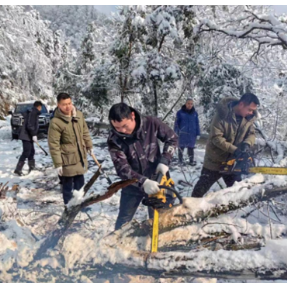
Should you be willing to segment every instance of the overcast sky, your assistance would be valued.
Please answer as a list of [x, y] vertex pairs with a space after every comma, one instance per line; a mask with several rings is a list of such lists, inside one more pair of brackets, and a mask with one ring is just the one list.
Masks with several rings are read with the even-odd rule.
[[[116, 5], [95, 5], [97, 9], [98, 10], [103, 13], [107, 14], [108, 16], [111, 12], [115, 12], [116, 10]], [[285, 13], [287, 14], [287, 5], [272, 5], [276, 13], [276, 14], [280, 14]]]
[[96, 9], [101, 12], [108, 15], [112, 12], [115, 12], [116, 10], [116, 5], [95, 5]]
[[277, 14], [281, 14], [283, 13], [287, 14], [287, 5], [273, 5], [273, 7], [274, 9]]

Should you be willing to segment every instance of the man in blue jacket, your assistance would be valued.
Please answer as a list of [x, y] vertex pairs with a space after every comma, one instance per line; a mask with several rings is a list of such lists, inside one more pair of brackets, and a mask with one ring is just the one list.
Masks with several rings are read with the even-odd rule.
[[178, 151], [179, 163], [182, 164], [183, 162], [183, 153], [185, 148], [189, 149], [188, 150], [189, 160], [189, 164], [193, 166], [197, 164], [194, 160], [194, 148], [196, 139], [200, 137], [200, 131], [199, 124], [198, 115], [193, 105], [193, 101], [190, 97], [177, 113], [174, 128], [175, 133], [179, 136], [179, 146]]

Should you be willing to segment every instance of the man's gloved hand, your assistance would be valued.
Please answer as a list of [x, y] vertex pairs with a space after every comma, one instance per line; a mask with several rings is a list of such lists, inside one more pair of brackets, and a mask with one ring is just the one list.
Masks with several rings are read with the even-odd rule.
[[91, 156], [94, 154], [93, 151], [92, 147], [91, 149], [87, 149], [87, 153]]
[[[248, 151], [245, 151], [241, 150], [245, 147], [241, 146], [241, 149], [239, 148], [236, 149], [233, 155], [235, 156], [236, 160], [239, 160], [239, 165], [241, 169], [241, 173], [244, 174], [248, 174], [250, 164], [249, 159], [249, 155]], [[247, 148], [251, 147], [247, 144], [248, 146]]]
[[236, 159], [240, 157], [241, 157], [242, 153], [241, 149], [237, 148], [233, 154]]
[[159, 190], [159, 183], [155, 181], [147, 179], [146, 179], [143, 184], [143, 188], [145, 193], [151, 195], [149, 194], [154, 194], [158, 192], [159, 192], [160, 188]]
[[62, 176], [63, 174], [63, 170], [62, 166], [57, 168], [56, 169], [56, 170], [59, 176]]
[[250, 150], [250, 145], [247, 143], [242, 143], [241, 147], [241, 151], [245, 152], [249, 152]]
[[250, 149], [250, 145], [246, 143], [242, 143], [240, 147], [235, 150], [234, 155], [237, 158], [248, 158]]
[[197, 138], [198, 141], [200, 139], [200, 135], [198, 135]]
[[33, 142], [37, 142], [37, 136], [33, 136], [32, 139]]
[[169, 168], [168, 166], [161, 163], [160, 162], [157, 166], [156, 170], [156, 174], [160, 172], [161, 173], [164, 175], [166, 175], [167, 171], [168, 173]]

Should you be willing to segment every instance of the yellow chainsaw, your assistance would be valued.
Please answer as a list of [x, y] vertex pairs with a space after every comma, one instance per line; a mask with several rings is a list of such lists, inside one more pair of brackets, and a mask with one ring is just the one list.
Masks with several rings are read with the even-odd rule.
[[239, 159], [232, 158], [222, 163], [222, 165], [220, 169], [220, 173], [227, 174], [237, 174], [235, 173], [241, 174], [258, 173], [276, 175], [287, 175], [287, 168], [278, 167], [258, 166], [254, 166], [254, 161], [253, 159], [250, 155], [246, 154], [248, 155], [244, 158], [237, 158]]
[[151, 177], [151, 179], [158, 182], [160, 190], [158, 193], [150, 195], [146, 198], [144, 198], [142, 202], [144, 205], [152, 207], [154, 211], [153, 221], [152, 238], [151, 251], [152, 253], [157, 252], [158, 246], [159, 219], [158, 209], [171, 208], [174, 204], [175, 199], [178, 198], [182, 205], [182, 198], [178, 192], [174, 188], [174, 181], [168, 176], [159, 173]]

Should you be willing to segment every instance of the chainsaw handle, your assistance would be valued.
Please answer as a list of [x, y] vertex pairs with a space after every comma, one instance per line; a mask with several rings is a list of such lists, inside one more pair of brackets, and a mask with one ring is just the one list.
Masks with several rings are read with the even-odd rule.
[[181, 205], [183, 202], [181, 195], [174, 189], [170, 187], [163, 185], [159, 185], [159, 188], [162, 189], [167, 189], [173, 192], [173, 194], [174, 192], [176, 196], [179, 200]]
[[153, 180], [159, 183], [161, 183], [162, 179], [164, 175], [163, 174], [159, 172], [160, 173], [158, 173], [151, 178]]

